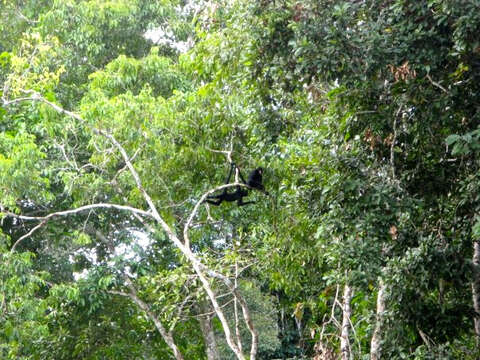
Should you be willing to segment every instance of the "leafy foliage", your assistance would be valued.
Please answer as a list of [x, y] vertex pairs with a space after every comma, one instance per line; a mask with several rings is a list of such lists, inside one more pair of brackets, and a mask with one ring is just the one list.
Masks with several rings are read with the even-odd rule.
[[[192, 251], [213, 272], [238, 280], [260, 334], [259, 358], [338, 355], [341, 290], [347, 283], [353, 290], [350, 343], [354, 358], [368, 358], [376, 320], [376, 303], [381, 279], [386, 285], [386, 308], [382, 344], [385, 359], [478, 358], [471, 290], [477, 276], [472, 261], [474, 246], [480, 236], [479, 120], [480, 14], [475, 1], [431, 0], [416, 3], [402, 0], [330, 1], [237, 1], [229, 2], [29, 0], [0, 2], [0, 40], [0, 246], [0, 357], [10, 359], [172, 358], [173, 354], [157, 324], [164, 326], [186, 359], [205, 359], [209, 342], [199, 319], [211, 310], [195, 272], [147, 211], [146, 192], [165, 221], [183, 242], [183, 228], [200, 196], [224, 181], [228, 167], [227, 151], [243, 173], [261, 165], [266, 168], [264, 179], [270, 198], [252, 190], [249, 195], [257, 204], [239, 208], [232, 204], [215, 207], [200, 206], [189, 232]], [[221, 358], [231, 358], [218, 318], [212, 322]], [[226, 293], [222, 303], [234, 326], [231, 292], [211, 280], [216, 292]], [[135, 178], [111, 137], [123, 148], [142, 183]], [[155, 29], [165, 38], [154, 45], [146, 33]], [[107, 203], [111, 205], [65, 214], [66, 210]], [[244, 352], [251, 340], [246, 326], [241, 328]], [[179, 40], [192, 47], [179, 54]]]

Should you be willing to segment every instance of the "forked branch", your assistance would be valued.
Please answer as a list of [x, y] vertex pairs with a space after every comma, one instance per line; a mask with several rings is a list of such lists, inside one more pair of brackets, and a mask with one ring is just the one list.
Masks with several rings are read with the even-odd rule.
[[[149, 212], [142, 212], [154, 218], [158, 222], [169, 238], [191, 263], [201, 282], [203, 287], [207, 294], [222, 325], [227, 343], [236, 356], [238, 360], [245, 360], [245, 357], [236, 343], [231, 331], [230, 326], [213, 290], [209, 280], [207, 274], [221, 279], [235, 295], [241, 304], [248, 327], [252, 330], [249, 314], [245, 312], [246, 304], [244, 300], [228, 278], [209, 269], [203, 264], [192, 251], [189, 246], [188, 233], [184, 243], [180, 240], [171, 228], [160, 215], [152, 199], [144, 188], [138, 173], [134, 167], [131, 160], [123, 146], [116, 140], [114, 136], [103, 130], [96, 128], [91, 125], [79, 115], [66, 110], [55, 104], [45, 99], [37, 93], [30, 91], [24, 91], [33, 95], [29, 98], [25, 98], [9, 101], [11, 102], [4, 101], [4, 105], [8, 105], [20, 101], [37, 101], [47, 104], [59, 113], [64, 114], [73, 118], [87, 126], [95, 133], [108, 139], [120, 153], [134, 180], [139, 191], [140, 191], [150, 210]], [[186, 233], [200, 205], [206, 198], [210, 194], [217, 190], [235, 186], [246, 186], [238, 182], [236, 183], [223, 185], [204, 194], [192, 211], [186, 224], [184, 234]], [[250, 360], [254, 360], [256, 355], [256, 336], [252, 336], [252, 344]], [[44, 225], [42, 223], [33, 228], [31, 232]], [[47, 219], [42, 221], [47, 221], [55, 215], [51, 214]], [[22, 240], [20, 238], [17, 243]]]
[[64, 211], [54, 212], [42, 217], [38, 217], [19, 215], [9, 212], [1, 212], [7, 216], [14, 217], [21, 220], [28, 221], [39, 221], [41, 222], [30, 230], [30, 231], [19, 238], [16, 241], [13, 245], [10, 251], [14, 252], [18, 245], [25, 239], [30, 237], [35, 232], [45, 225], [50, 219], [57, 217], [63, 217], [77, 214], [82, 212], [89, 211], [96, 209], [115, 209], [123, 211], [128, 211], [143, 216], [152, 217], [152, 214], [143, 210], [135, 208], [129, 206], [105, 203], [100, 203], [96, 204], [87, 205], [74, 209], [66, 210]]

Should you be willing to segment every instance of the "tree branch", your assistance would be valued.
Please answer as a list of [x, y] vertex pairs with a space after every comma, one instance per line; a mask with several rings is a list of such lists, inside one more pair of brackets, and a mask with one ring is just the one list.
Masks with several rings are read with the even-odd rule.
[[392, 173], [392, 177], [394, 180], [396, 176], [395, 172], [395, 168], [394, 153], [395, 155], [394, 149], [396, 141], [397, 135], [397, 119], [402, 110], [403, 106], [404, 105], [401, 105], [396, 113], [394, 117], [393, 130], [393, 137], [390, 150], [390, 161]]
[[440, 89], [444, 92], [448, 94], [448, 91], [441, 85], [437, 82], [433, 81], [429, 74], [426, 75], [427, 78], [431, 83], [433, 85]]
[[188, 231], [191, 226], [191, 224], [198, 211], [198, 210], [202, 203], [206, 200], [208, 196], [217, 191], [218, 191], [233, 187], [241, 186], [249, 188], [247, 185], [239, 182], [234, 182], [236, 183], [226, 184], [222, 185], [210, 190], [203, 194], [201, 198], [197, 202], [194, 208], [190, 214], [184, 227], [183, 234], [186, 248], [190, 246], [189, 236], [188, 235]]
[[[33, 93], [32, 98], [24, 98], [20, 101], [25, 101], [29, 100], [42, 102], [48, 105], [61, 114], [67, 115], [90, 127], [93, 132], [107, 138], [119, 151], [136, 183], [138, 190], [141, 192], [151, 211], [148, 214], [158, 222], [169, 238], [174, 244], [186, 257], [191, 263], [194, 270], [198, 275], [203, 287], [209, 298], [222, 325], [227, 342], [229, 346], [235, 354], [238, 360], [245, 360], [245, 357], [236, 344], [229, 325], [224, 313], [216, 298], [216, 295], [211, 286], [205, 274], [211, 272], [197, 257], [187, 245], [189, 243], [186, 239], [184, 244], [160, 215], [152, 199], [143, 187], [141, 180], [131, 161], [131, 159], [121, 144], [110, 134], [105, 131], [89, 125], [87, 121], [75, 113], [68, 111], [42, 97], [37, 93], [33, 91], [25, 91], [25, 93]], [[216, 188], [204, 194], [196, 206], [189, 218], [187, 230], [200, 205], [210, 193], [214, 192]], [[223, 185], [216, 189], [220, 189], [236, 186], [247, 186], [239, 183]], [[16, 100], [8, 102], [4, 101], [4, 105], [9, 105]], [[226, 279], [231, 284], [229, 278], [223, 277], [225, 283]], [[253, 356], [250, 360], [254, 360]]]
[[42, 227], [51, 219], [55, 217], [62, 217], [77, 214], [82, 212], [100, 208], [105, 209], [116, 209], [124, 211], [127, 211], [145, 216], [152, 217], [152, 214], [143, 210], [138, 209], [128, 206], [114, 204], [104, 203], [97, 203], [99, 204], [94, 204], [82, 206], [78, 208], [62, 211], [51, 213], [45, 216], [41, 217], [19, 215], [9, 212], [1, 212], [9, 216], [14, 217], [22, 220], [29, 221], [33, 221], [40, 220], [41, 222], [30, 230], [28, 233], [20, 237], [13, 245], [10, 252], [14, 252], [17, 246], [25, 239], [29, 237], [36, 231]]
[[62, 108], [56, 104], [45, 99], [38, 93], [32, 90], [24, 90], [24, 93], [33, 95], [31, 97], [15, 99], [10, 101], [3, 101], [5, 106], [22, 101], [35, 101], [47, 104], [60, 114], [64, 114], [76, 120], [89, 127], [93, 132], [106, 138], [115, 146], [120, 153], [136, 183], [137, 187], [141, 192], [152, 212], [151, 216], [160, 223], [160, 224], [169, 237], [182, 252], [185, 250], [184, 245], [177, 237], [159, 214], [151, 198], [144, 189], [139, 176], [132, 164], [131, 159], [127, 154], [125, 150], [112, 135], [103, 130], [91, 126], [87, 121], [77, 114]]
[[175, 358], [178, 360], [184, 360], [183, 356], [180, 352], [174, 341], [171, 331], [167, 331], [161, 322], [155, 314], [151, 310], [148, 304], [146, 303], [138, 297], [137, 291], [130, 279], [125, 275], [124, 277], [130, 292], [126, 293], [119, 291], [114, 290], [110, 290], [109, 293], [115, 294], [130, 298], [137, 306], [145, 312], [150, 319], [154, 322], [155, 326], [161, 335], [164, 340], [170, 348], [174, 354]]

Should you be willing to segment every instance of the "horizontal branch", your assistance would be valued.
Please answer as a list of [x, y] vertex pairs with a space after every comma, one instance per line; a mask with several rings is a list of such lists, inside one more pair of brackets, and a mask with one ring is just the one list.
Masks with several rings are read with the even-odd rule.
[[82, 212], [91, 210], [96, 209], [115, 209], [119, 210], [126, 211], [149, 217], [152, 217], [152, 214], [146, 211], [128, 206], [114, 204], [104, 203], [100, 203], [96, 204], [86, 205], [75, 209], [71, 209], [63, 211], [55, 212], [49, 214], [45, 216], [41, 217], [19, 215], [9, 212], [1, 212], [8, 216], [17, 218], [22, 220], [29, 221], [42, 221], [34, 227], [26, 234], [22, 236], [16, 241], [12, 247], [11, 252], [15, 251], [20, 242], [29, 237], [36, 231], [47, 223], [51, 219], [55, 217], [62, 217], [77, 214]]
[[8, 101], [4, 100], [3, 102], [3, 106], [7, 106], [22, 102], [31, 101], [37, 101], [39, 100], [35, 97], [21, 97], [23, 98], [18, 98]]
[[53, 108], [57, 112], [65, 114], [80, 121], [84, 121], [80, 116], [74, 113], [64, 109], [54, 103], [49, 101], [43, 97], [38, 93], [32, 90], [24, 90], [23, 92], [27, 94], [32, 94], [30, 97], [26, 97], [14, 99], [9, 101], [3, 101], [4, 106], [9, 106], [9, 105], [21, 102], [32, 101], [42, 102], [48, 105]]
[[30, 216], [20, 215], [13, 213], [4, 211], [0, 213], [4, 213], [8, 216], [17, 218], [23, 220], [29, 221], [49, 219], [53, 217], [59, 217], [66, 216], [78, 213], [83, 211], [100, 208], [115, 209], [132, 212], [138, 214], [149, 217], [153, 217], [152, 214], [146, 211], [132, 207], [123, 205], [108, 203], [99, 203], [95, 204], [85, 205], [78, 208], [72, 209], [51, 213], [47, 215], [43, 216]]
[[108, 294], [109, 293], [122, 296], [125, 297], [132, 298], [134, 300], [132, 296], [130, 296], [132, 295], [124, 292], [113, 290], [108, 290]]
[[[90, 127], [93, 132], [107, 138], [119, 151], [136, 183], [138, 189], [142, 194], [149, 207], [151, 212], [146, 213], [158, 222], [169, 238], [174, 244], [187, 258], [191, 263], [193, 268], [199, 277], [203, 287], [207, 294], [223, 327], [226, 340], [229, 346], [236, 355], [237, 359], [242, 360], [246, 358], [233, 339], [228, 322], [216, 298], [216, 295], [211, 286], [204, 272], [209, 270], [199, 259], [189, 247], [188, 235], [183, 243], [171, 228], [160, 215], [152, 199], [142, 185], [141, 180], [130, 159], [127, 153], [123, 147], [112, 135], [105, 131], [94, 127], [78, 115], [63, 108], [45, 99], [39, 94], [32, 91], [24, 91], [28, 94], [33, 94], [32, 98], [25, 98], [19, 101], [36, 101], [45, 103], [61, 114], [65, 114], [81, 122]], [[209, 194], [228, 187], [241, 186], [250, 187], [237, 181], [233, 184], [228, 184], [221, 186], [206, 193], [199, 201], [196, 205], [189, 218], [185, 228], [187, 233], [193, 219], [201, 204]], [[46, 223], [49, 219], [55, 215], [51, 214], [49, 218], [46, 218], [39, 224], [15, 243], [11, 251], [13, 251], [20, 241], [29, 236], [35, 231]], [[181, 359], [181, 354], [173, 350], [177, 359]], [[9, 105], [5, 100], [3, 105]], [[136, 303], [141, 307], [144, 306], [139, 303]], [[223, 280], [224, 282], [229, 279]]]
[[242, 183], [236, 182], [235, 183], [227, 184], [222, 185], [208, 191], [202, 195], [202, 196], [197, 202], [189, 217], [188, 218], [186, 223], [184, 227], [184, 239], [186, 247], [189, 247], [189, 242], [188, 231], [194, 218], [196, 215], [200, 206], [207, 198], [210, 195], [217, 191], [224, 190], [224, 189], [233, 187], [242, 186], [247, 188], [251, 188], [247, 185]]

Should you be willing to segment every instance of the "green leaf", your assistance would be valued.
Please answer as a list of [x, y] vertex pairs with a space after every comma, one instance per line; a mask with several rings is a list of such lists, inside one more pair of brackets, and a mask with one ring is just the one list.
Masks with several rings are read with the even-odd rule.
[[459, 140], [460, 138], [461, 140], [461, 136], [454, 134], [449, 136], [448, 136], [445, 141], [447, 142], [445, 143], [449, 146], [453, 144]]

